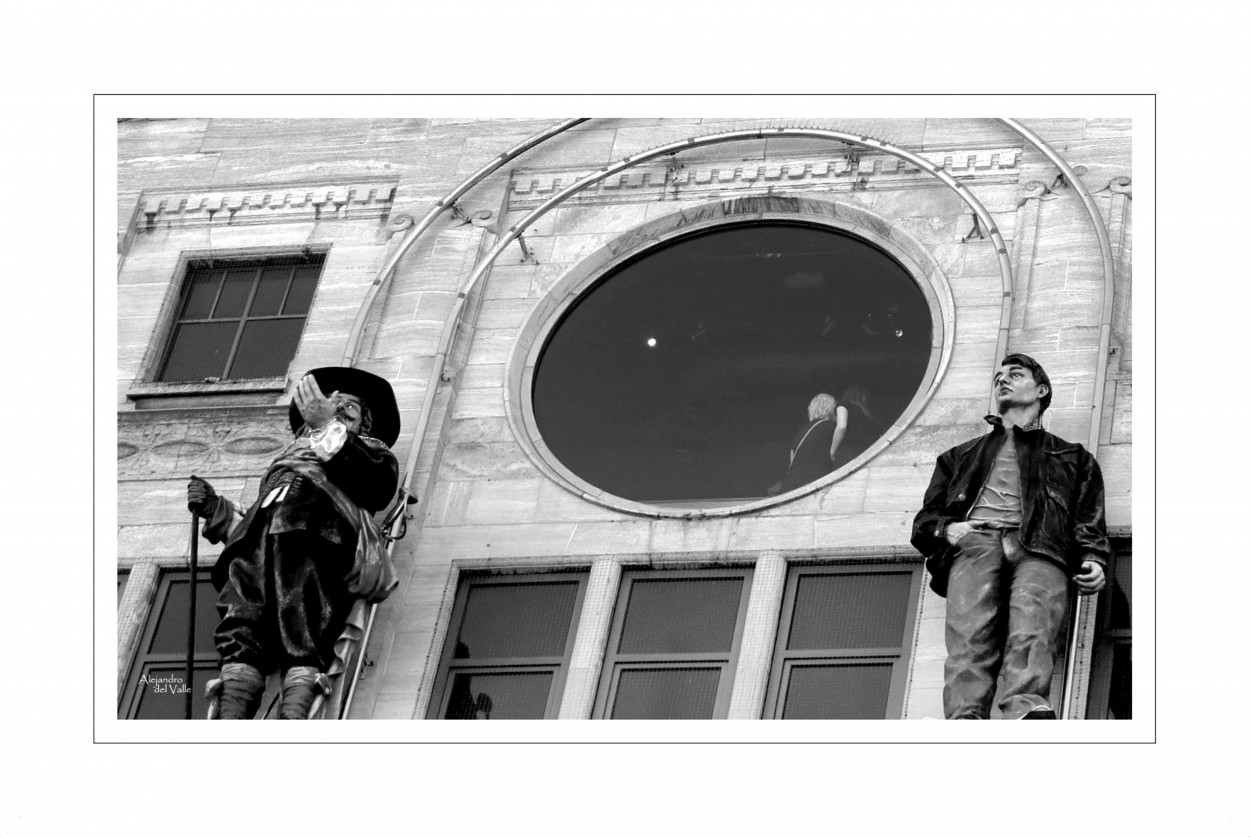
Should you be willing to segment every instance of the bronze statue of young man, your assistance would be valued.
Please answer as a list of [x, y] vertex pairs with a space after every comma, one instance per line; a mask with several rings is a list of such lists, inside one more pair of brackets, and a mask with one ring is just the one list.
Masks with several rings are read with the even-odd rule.
[[988, 719], [1000, 672], [1003, 682], [996, 698], [1004, 719], [1056, 719], [1049, 697], [1052, 674], [1068, 603], [1068, 581], [1071, 577], [1081, 595], [1097, 593], [1105, 584], [1104, 568], [1110, 553], [1105, 524], [1103, 483], [1098, 463], [1082, 445], [1068, 442], [1041, 429], [1040, 418], [1051, 402], [1052, 385], [1041, 365], [1025, 354], [1010, 354], [992, 379], [998, 415], [987, 416], [991, 432], [939, 455], [921, 510], [914, 521], [911, 543], [925, 556], [933, 591], [947, 598], [944, 709], [947, 719]]
[[393, 579], [368, 578], [361, 589], [362, 557], [380, 541], [370, 515], [388, 505], [396, 490], [398, 465], [390, 449], [399, 435], [399, 413], [391, 386], [384, 380], [365, 371], [343, 367], [313, 369], [298, 382], [288, 416], [296, 439], [269, 465], [256, 501], [246, 510], [217, 495], [209, 483], [193, 475], [188, 486], [188, 508], [205, 518], [204, 537], [211, 542], [227, 542], [212, 572], [220, 621], [214, 637], [222, 663], [221, 680], [214, 683], [218, 719], [249, 719], [258, 711], [266, 674], [277, 669], [282, 675], [281, 719], [306, 719], [317, 693], [329, 688], [325, 674], [351, 605], [360, 595], [382, 597], [395, 585]]

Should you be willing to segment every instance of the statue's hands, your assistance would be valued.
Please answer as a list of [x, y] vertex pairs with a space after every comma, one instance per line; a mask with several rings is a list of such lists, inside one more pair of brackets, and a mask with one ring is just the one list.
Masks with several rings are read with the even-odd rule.
[[987, 524], [985, 521], [959, 521], [949, 525], [946, 529], [945, 534], [946, 539], [951, 545], [955, 545], [965, 536], [970, 532], [974, 530], [984, 529]]
[[305, 422], [311, 429], [316, 430], [326, 425], [335, 415], [335, 406], [330, 400], [320, 389], [315, 379], [310, 375], [305, 375], [297, 385], [294, 395], [294, 400], [299, 411]]
[[219, 498], [210, 483], [192, 474], [187, 487], [187, 504], [190, 511], [201, 517], [208, 518], [212, 517], [216, 510]]
[[1106, 579], [1103, 567], [1095, 561], [1087, 560], [1082, 563], [1082, 573], [1073, 577], [1080, 595], [1090, 595], [1098, 592], [1105, 587]]

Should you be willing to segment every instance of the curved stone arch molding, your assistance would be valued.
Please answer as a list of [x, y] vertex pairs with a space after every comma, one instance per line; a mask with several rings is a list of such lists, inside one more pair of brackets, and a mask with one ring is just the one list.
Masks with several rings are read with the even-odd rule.
[[[808, 197], [770, 195], [733, 198], [682, 209], [648, 222], [620, 236], [581, 260], [558, 281], [529, 316], [512, 348], [505, 371], [505, 412], [515, 438], [537, 468], [560, 486], [585, 499], [627, 513], [659, 517], [698, 518], [736, 515], [769, 508], [814, 493], [854, 473], [885, 449], [910, 426], [933, 397], [953, 354], [955, 329], [955, 305], [950, 283], [934, 257], [923, 244], [882, 217], [856, 206]], [[929, 308], [933, 329], [928, 366], [912, 401], [886, 433], [852, 461], [827, 476], [788, 493], [744, 503], [699, 509], [648, 504], [613, 495], [591, 484], [564, 466], [547, 446], [533, 416], [532, 393], [534, 374], [544, 344], [571, 306], [619, 266], [655, 246], [693, 233], [730, 224], [777, 220], [796, 221], [849, 233], [874, 244], [900, 263], [920, 289]]]

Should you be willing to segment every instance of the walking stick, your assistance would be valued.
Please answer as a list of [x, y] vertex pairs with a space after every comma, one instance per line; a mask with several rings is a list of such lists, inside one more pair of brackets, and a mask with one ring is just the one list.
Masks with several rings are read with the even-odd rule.
[[188, 721], [192, 718], [193, 691], [193, 674], [195, 645], [197, 576], [198, 564], [198, 515], [192, 510], [191, 517], [190, 576], [190, 587], [189, 604], [190, 616], [188, 623], [187, 643], [185, 673], [186, 686], [185, 705], [185, 716]]

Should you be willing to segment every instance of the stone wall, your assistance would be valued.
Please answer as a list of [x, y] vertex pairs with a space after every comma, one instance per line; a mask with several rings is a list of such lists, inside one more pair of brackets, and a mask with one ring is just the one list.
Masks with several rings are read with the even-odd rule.
[[[993, 240], [978, 236], [970, 209], [951, 188], [891, 156], [813, 139], [773, 136], [715, 145], [643, 164], [582, 192], [524, 231], [531, 259], [511, 243], [469, 296], [437, 394], [426, 392], [441, 336], [462, 285], [502, 234], [553, 192], [606, 164], [685, 137], [779, 123], [666, 119], [591, 121], [545, 144], [478, 186], [460, 202], [472, 222], [444, 217], [403, 257], [363, 336], [360, 365], [394, 382], [405, 428], [395, 453], [405, 463], [423, 398], [436, 399], [414, 472], [420, 504], [396, 555], [403, 582], [379, 611], [352, 716], [419, 718], [427, 707], [459, 571], [472, 568], [630, 567], [754, 563], [765, 551], [776, 560], [917, 560], [907, 540], [937, 453], [982, 431], [1003, 312], [1003, 281]], [[519, 438], [508, 377], [518, 339], [551, 307], [580, 263], [647, 223], [726, 199], [768, 194], [795, 195], [846, 208], [923, 247], [950, 289], [955, 315], [947, 365], [927, 404], [881, 454], [836, 482], [782, 505], [729, 517], [689, 520], [630, 513], [592, 502], [552, 479]], [[306, 368], [340, 363], [359, 304], [405, 230], [404, 216], [419, 217], [466, 176], [553, 120], [184, 120], [119, 124], [119, 565], [180, 566], [188, 551], [182, 485], [195, 471], [242, 503], [255, 498], [257, 479], [283, 434], [290, 377]], [[1057, 385], [1048, 429], [1082, 443], [1089, 437], [1102, 305], [1102, 269], [1092, 226], [1075, 194], [1044, 156], [997, 121], [920, 119], [861, 122], [822, 120], [803, 125], [865, 132], [919, 154], [958, 179], [988, 208], [1006, 244], [1015, 281], [1009, 314], [1009, 346], [1041, 358]], [[147, 383], [188, 254], [289, 251], [304, 247], [326, 249], [326, 265], [289, 378], [243, 396], [204, 388], [176, 391]], [[1022, 120], [1079, 167], [1112, 231], [1117, 263], [1114, 371], [1107, 387], [1099, 453], [1107, 479], [1109, 523], [1126, 531], [1131, 523], [1131, 319], [1128, 315], [1132, 198], [1118, 179], [1131, 178], [1130, 127], [1126, 120]], [[905, 717], [940, 716], [943, 600], [926, 592], [919, 611]]]

